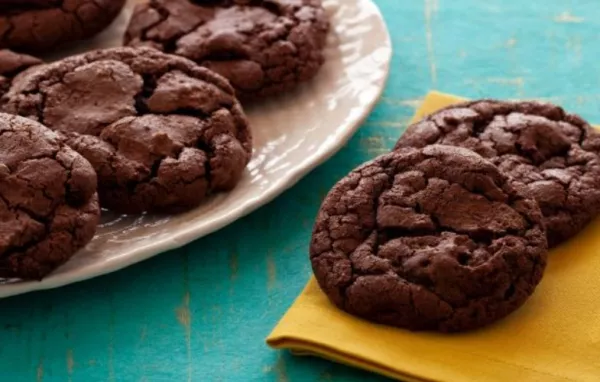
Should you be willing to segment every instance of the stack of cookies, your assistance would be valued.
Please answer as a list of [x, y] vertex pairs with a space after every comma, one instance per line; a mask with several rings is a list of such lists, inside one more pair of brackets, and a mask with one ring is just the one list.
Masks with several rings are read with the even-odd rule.
[[125, 0], [7, 0], [0, 3], [0, 54], [0, 278], [40, 279], [63, 263], [93, 238], [102, 208], [119, 213], [177, 213], [193, 209], [214, 193], [230, 191], [239, 182], [252, 155], [252, 133], [240, 102], [258, 101], [285, 92], [314, 77], [324, 61], [323, 50], [329, 26], [320, 0], [217, 0], [206, 2], [187, 0], [152, 0], [141, 2], [135, 9], [124, 39], [124, 47], [92, 51], [50, 63], [43, 63], [30, 54], [48, 52], [94, 35], [106, 28], [122, 9]]
[[520, 307], [534, 291], [543, 276], [549, 249], [571, 239], [600, 213], [600, 135], [584, 120], [554, 105], [536, 102], [509, 102], [482, 100], [452, 106], [441, 110], [410, 126], [397, 143], [393, 152], [379, 157], [356, 169], [334, 186], [324, 201], [318, 215], [310, 247], [310, 256], [314, 272], [320, 286], [334, 304], [347, 312], [372, 321], [413, 330], [463, 331], [478, 328], [503, 318]]

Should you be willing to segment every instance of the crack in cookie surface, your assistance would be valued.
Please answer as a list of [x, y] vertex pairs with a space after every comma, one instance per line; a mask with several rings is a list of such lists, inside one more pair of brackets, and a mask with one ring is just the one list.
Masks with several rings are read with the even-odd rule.
[[90, 37], [98, 33], [108, 26], [117, 16], [125, 4], [125, 0], [74, 0], [70, 1], [14, 0], [0, 3], [0, 48], [13, 48], [24, 51], [50, 51], [57, 45]]
[[226, 80], [213, 72], [188, 60], [146, 48], [117, 48], [94, 52], [62, 60], [18, 78], [3, 99], [3, 106], [6, 111], [41, 121], [49, 127], [62, 133], [69, 144], [91, 162], [98, 174], [100, 182], [99, 193], [103, 206], [120, 212], [135, 213], [144, 211], [176, 212], [194, 207], [214, 192], [230, 190], [237, 184], [251, 156], [252, 142], [247, 120], [232, 88]]
[[125, 37], [125, 44], [133, 46], [149, 46], [186, 57], [221, 74], [230, 80], [241, 97], [248, 100], [254, 98], [283, 92], [315, 76], [324, 60], [322, 51], [329, 28], [329, 24], [320, 0], [222, 0], [207, 2], [196, 2], [188, 0], [151, 0], [136, 7]]
[[22, 117], [0, 114], [0, 277], [34, 279], [41, 278], [63, 263], [92, 239], [98, 223], [100, 213], [96, 191], [97, 184], [94, 170], [85, 159], [63, 143], [56, 134], [37, 123]]
[[414, 149], [384, 155], [356, 169], [334, 187], [323, 203], [316, 221], [310, 248], [311, 262], [319, 284], [333, 302], [346, 311], [375, 321], [412, 329], [463, 330], [482, 326], [503, 317], [520, 306], [533, 291], [541, 279], [545, 265], [547, 247], [541, 214], [534, 200], [517, 190], [515, 183], [504, 175], [491, 163], [466, 149], [435, 145], [420, 150]]
[[451, 106], [433, 114], [408, 128], [395, 147], [422, 147], [429, 144], [441, 144], [458, 146], [470, 149], [489, 159], [504, 171], [527, 185], [536, 198], [543, 212], [550, 246], [554, 247], [575, 235], [588, 224], [600, 211], [600, 134], [578, 116], [566, 113], [562, 108], [550, 104], [535, 102], [505, 102], [489, 100], [483, 100]]
[[74, 1], [43, 1], [9, 2], [2, 5], [3, 14], [0, 18], [0, 47], [11, 47], [24, 50], [39, 51], [46, 51], [61, 43], [91, 37], [102, 30], [111, 23], [123, 7], [125, 0], [76, 0]]

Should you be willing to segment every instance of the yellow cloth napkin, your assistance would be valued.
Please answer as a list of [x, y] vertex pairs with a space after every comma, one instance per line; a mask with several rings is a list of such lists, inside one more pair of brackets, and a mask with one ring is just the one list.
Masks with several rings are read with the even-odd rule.
[[[374, 324], [351, 316], [335, 308], [324, 295], [313, 278], [267, 339], [267, 344], [276, 349], [287, 349], [304, 354], [308, 353], [405, 381], [447, 381], [451, 382], [472, 381], [526, 382], [531, 381], [600, 381], [600, 218], [574, 239], [551, 252], [545, 276], [535, 293], [521, 309], [496, 324], [474, 332], [450, 335], [424, 332], [417, 333]], [[434, 92], [428, 95], [414, 118], [419, 118], [444, 106], [458, 102], [459, 98]]]

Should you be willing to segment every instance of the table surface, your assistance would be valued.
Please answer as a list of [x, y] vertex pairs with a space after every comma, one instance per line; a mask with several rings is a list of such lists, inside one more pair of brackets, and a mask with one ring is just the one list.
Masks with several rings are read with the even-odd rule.
[[555, 102], [595, 122], [600, 122], [600, 67], [596, 61], [600, 56], [600, 10], [596, 0], [376, 0], [388, 23], [394, 46], [392, 71], [385, 94], [371, 116], [341, 152], [271, 204], [219, 232], [182, 248], [108, 276], [54, 290], [0, 300], [0, 381], [116, 381], [345, 381], [384, 380], [367, 373], [313, 358], [303, 358], [267, 349], [264, 339], [307, 282], [310, 274], [307, 250], [313, 220], [326, 191], [353, 167], [390, 149], [425, 94], [432, 88], [469, 97], [534, 98]]

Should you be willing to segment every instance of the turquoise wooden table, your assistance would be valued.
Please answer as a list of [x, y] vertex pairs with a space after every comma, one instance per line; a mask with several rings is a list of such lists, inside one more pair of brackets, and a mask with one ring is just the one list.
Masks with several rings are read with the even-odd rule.
[[310, 274], [307, 250], [314, 215], [329, 187], [356, 165], [390, 149], [424, 95], [431, 88], [471, 97], [536, 98], [553, 101], [596, 122], [600, 122], [600, 8], [597, 0], [377, 0], [388, 23], [395, 47], [391, 78], [381, 102], [353, 139], [339, 154], [269, 205], [225, 229], [195, 243], [111, 275], [55, 290], [0, 300], [0, 381], [83, 381], [170, 381], [345, 381], [384, 380], [370, 374], [312, 358], [299, 358], [269, 350], [263, 340], [303, 287]]

